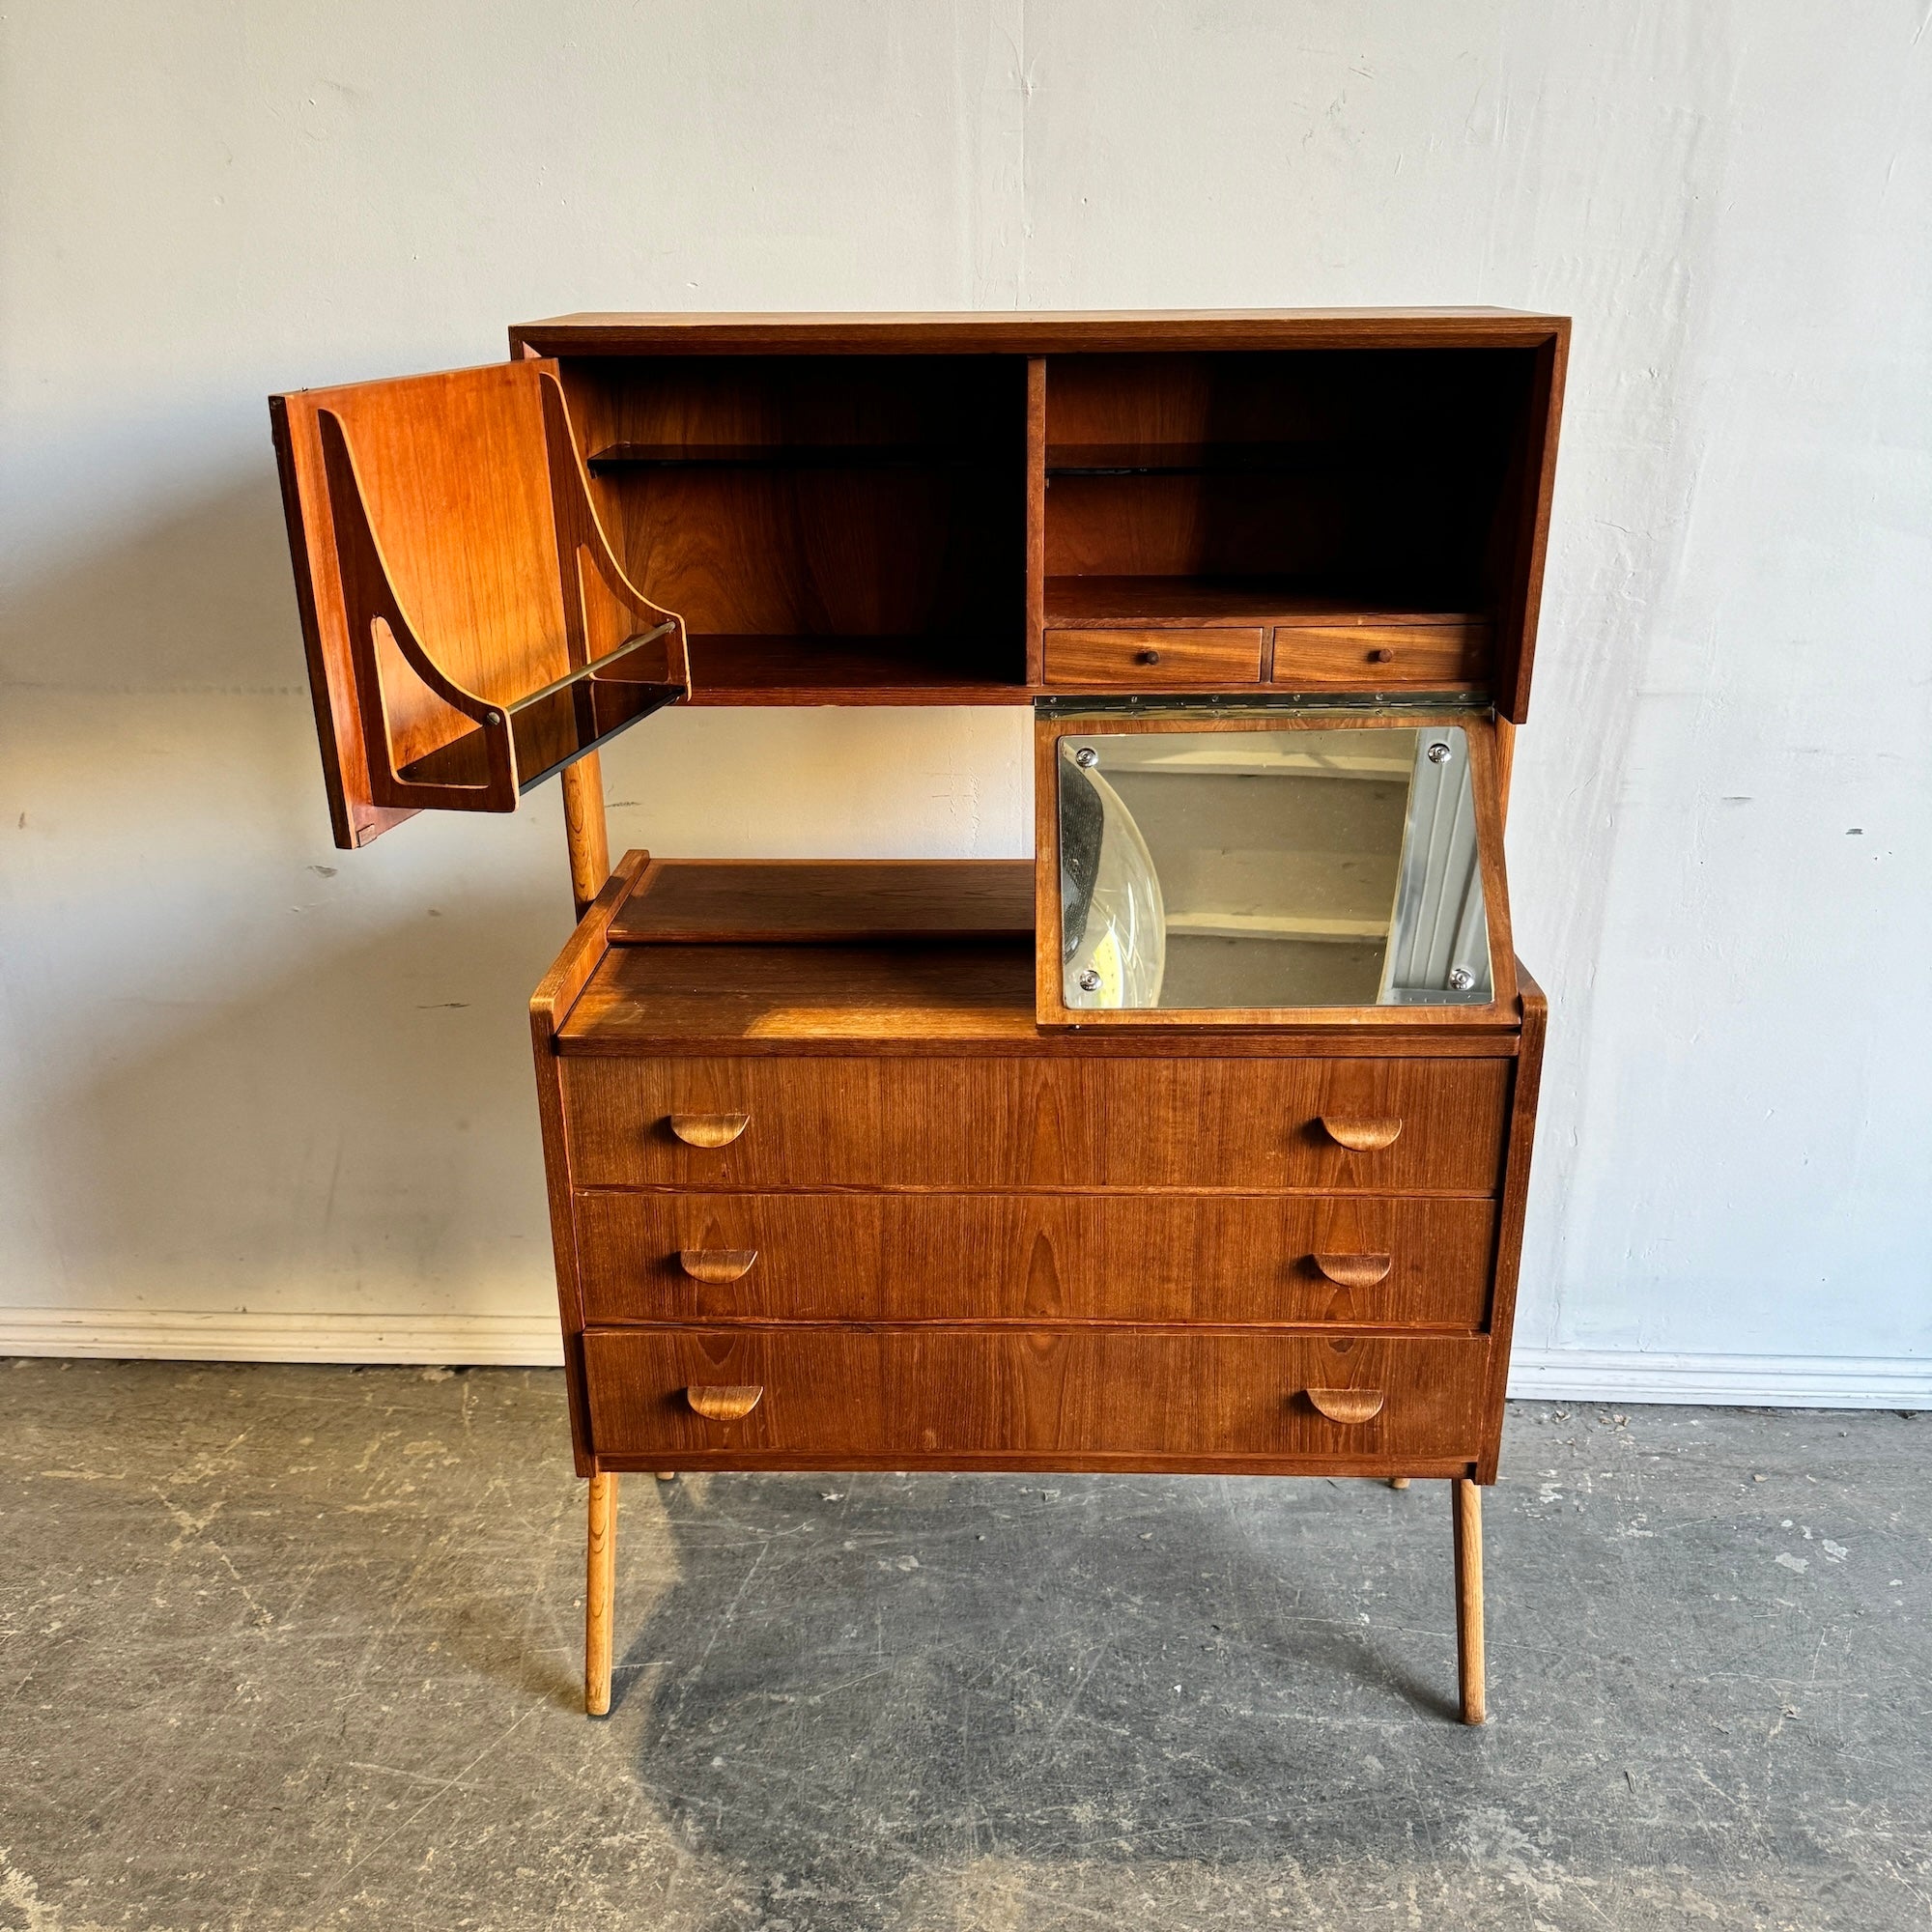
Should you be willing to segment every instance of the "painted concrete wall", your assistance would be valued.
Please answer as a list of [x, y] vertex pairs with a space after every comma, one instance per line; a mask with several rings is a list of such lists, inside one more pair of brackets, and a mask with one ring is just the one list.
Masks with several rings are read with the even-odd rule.
[[[1522, 745], [1510, 851], [1520, 944], [1556, 1008], [1519, 1340], [1534, 1349], [1883, 1358], [1912, 1373], [1932, 1353], [1932, 43], [1921, 0], [1404, 4], [1236, 0], [551, 6], [25, 0], [6, 12], [0, 164], [5, 496], [0, 611], [0, 1320], [16, 1341], [52, 1310], [157, 1335], [176, 1315], [342, 1331], [477, 1317], [541, 1335], [553, 1302], [522, 1006], [568, 921], [554, 789], [512, 819], [417, 820], [361, 855], [329, 845], [263, 403], [267, 390], [494, 359], [508, 321], [576, 308], [992, 307], [1492, 302], [1573, 312], [1577, 327], [1536, 707]], [[608, 757], [617, 839], [675, 854], [1018, 854], [1029, 847], [1023, 715], [954, 712], [674, 714], [642, 726]]]

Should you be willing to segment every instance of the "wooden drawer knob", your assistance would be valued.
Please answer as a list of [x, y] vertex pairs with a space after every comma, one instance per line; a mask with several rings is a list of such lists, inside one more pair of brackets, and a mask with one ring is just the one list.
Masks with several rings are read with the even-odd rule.
[[1367, 1289], [1386, 1279], [1392, 1264], [1392, 1258], [1386, 1254], [1343, 1255], [1317, 1253], [1310, 1258], [1321, 1274], [1339, 1286], [1350, 1289]]
[[1399, 1136], [1403, 1123], [1399, 1117], [1324, 1116], [1320, 1117], [1320, 1123], [1331, 1140], [1343, 1148], [1358, 1151], [1379, 1151], [1390, 1146]]
[[701, 1282], [722, 1285], [741, 1279], [750, 1269], [758, 1256], [755, 1249], [737, 1250], [724, 1249], [683, 1249], [678, 1254], [679, 1264], [687, 1275]]
[[733, 1142], [743, 1133], [749, 1122], [749, 1115], [743, 1113], [697, 1114], [675, 1113], [668, 1117], [671, 1131], [680, 1140], [693, 1147], [710, 1150], [722, 1148]]
[[757, 1260], [757, 1248], [678, 1248], [678, 1265], [695, 1281], [734, 1281], [752, 1270], [752, 1264]]
[[1345, 1424], [1359, 1424], [1369, 1421], [1381, 1411], [1385, 1396], [1378, 1390], [1312, 1388], [1306, 1391], [1309, 1400], [1319, 1412], [1332, 1421]]
[[763, 1385], [689, 1385], [685, 1392], [690, 1406], [702, 1417], [719, 1422], [733, 1422], [747, 1415], [758, 1405], [763, 1393]]

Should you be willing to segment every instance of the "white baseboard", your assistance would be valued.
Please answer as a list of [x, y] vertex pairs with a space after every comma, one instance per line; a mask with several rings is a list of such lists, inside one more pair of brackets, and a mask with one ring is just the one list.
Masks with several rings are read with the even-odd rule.
[[[556, 1366], [562, 1358], [554, 1316], [425, 1315], [391, 1318], [362, 1315], [0, 1309], [0, 1355], [296, 1363]], [[1932, 1359], [1677, 1353], [1563, 1349], [1517, 1349], [1508, 1392], [1517, 1399], [1614, 1403], [1932, 1409]]]
[[421, 1315], [391, 1318], [357, 1314], [221, 1313], [99, 1310], [0, 1310], [0, 1355], [337, 1364], [443, 1364], [507, 1366], [560, 1366], [562, 1355], [556, 1316]]
[[1664, 1353], [1645, 1351], [1518, 1348], [1512, 1355], [1509, 1394], [1515, 1399], [1721, 1406], [1932, 1409], [1932, 1358]]

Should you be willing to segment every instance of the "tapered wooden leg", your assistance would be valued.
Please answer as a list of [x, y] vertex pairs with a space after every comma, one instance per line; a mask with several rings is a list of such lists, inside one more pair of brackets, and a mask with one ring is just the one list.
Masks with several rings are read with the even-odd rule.
[[1457, 1478], [1451, 1483], [1457, 1604], [1459, 1669], [1462, 1718], [1464, 1724], [1479, 1725], [1487, 1721], [1481, 1492], [1475, 1482]]
[[1410, 1479], [1406, 1476], [1395, 1476], [1387, 1479], [1388, 1485], [1392, 1490], [1401, 1491], [1406, 1490], [1410, 1484]]
[[607, 1716], [611, 1707], [614, 1598], [615, 1539], [618, 1477], [613, 1473], [592, 1475], [589, 1482], [585, 1609], [585, 1664], [584, 1694], [586, 1714], [597, 1717]]

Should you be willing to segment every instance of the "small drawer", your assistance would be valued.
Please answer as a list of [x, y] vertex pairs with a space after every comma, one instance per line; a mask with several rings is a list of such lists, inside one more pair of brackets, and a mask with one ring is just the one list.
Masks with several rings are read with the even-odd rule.
[[850, 1187], [1004, 1190], [1115, 1187], [1310, 1192], [1493, 1194], [1499, 1179], [1513, 1062], [1502, 1058], [571, 1058], [561, 1062], [571, 1179], [576, 1187], [667, 1186], [709, 1191]]
[[1146, 1464], [1407, 1471], [1478, 1459], [1486, 1436], [1489, 1343], [1481, 1338], [1325, 1339], [1136, 1328], [902, 1329], [696, 1326], [585, 1332], [584, 1368], [594, 1453], [601, 1460], [652, 1467], [1023, 1467], [1043, 1463], [1059, 1470]]
[[1047, 685], [1094, 689], [1142, 689], [1151, 690], [1213, 689], [1261, 683], [1264, 635], [1260, 628], [1203, 628], [1048, 630], [1044, 638], [1044, 680]]
[[1282, 626], [1274, 631], [1271, 683], [1291, 689], [1329, 687], [1451, 689], [1487, 682], [1490, 663], [1490, 626], [1485, 622], [1434, 625], [1343, 626]]
[[1359, 1196], [848, 1193], [639, 1193], [611, 1189], [577, 1195], [576, 1221], [584, 1319], [588, 1324], [725, 1321], [1114, 1321], [1481, 1329], [1487, 1317], [1495, 1220], [1493, 1201]]

